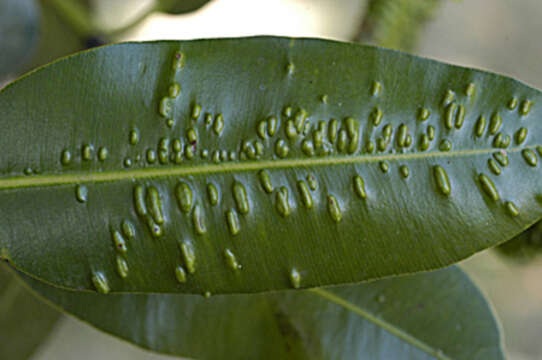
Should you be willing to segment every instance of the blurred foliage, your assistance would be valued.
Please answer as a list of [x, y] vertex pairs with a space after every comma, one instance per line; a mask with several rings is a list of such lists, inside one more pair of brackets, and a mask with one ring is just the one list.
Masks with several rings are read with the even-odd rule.
[[497, 247], [496, 250], [502, 255], [519, 263], [527, 263], [539, 256], [542, 252], [542, 222], [539, 222], [534, 225], [513, 239]]
[[32, 355], [39, 346], [49, 335], [54, 326], [62, 314], [35, 297], [12, 272], [5, 264], [0, 263], [0, 325], [0, 359], [11, 360], [21, 360], [26, 359]]
[[366, 13], [359, 30], [356, 41], [405, 51], [409, 51], [413, 50], [418, 42], [418, 37], [422, 32], [427, 21], [431, 19], [435, 11], [441, 3], [441, 0], [369, 0]]
[[[107, 31], [107, 35], [111, 38], [115, 38], [136, 27], [142, 23], [149, 16], [157, 12], [161, 12], [176, 15], [192, 12], [198, 10], [211, 1], [212, 0], [154, 0], [152, 6], [134, 18], [126, 24], [117, 28]], [[130, 8], [138, 0], [130, 0], [120, 4], [114, 4], [120, 8]], [[106, 1], [104, 0], [94, 0], [97, 1]]]
[[55, 11], [61, 18], [79, 37], [84, 38], [95, 35], [97, 31], [92, 14], [90, 10], [90, 5], [93, 2], [88, 2], [84, 0], [41, 0], [43, 5], [48, 5], [54, 7]]
[[33, 0], [0, 0], [0, 80], [7, 76], [20, 70], [25, 63], [30, 60], [35, 51], [39, 35], [40, 11], [37, 3]]
[[160, 11], [172, 14], [180, 14], [195, 11], [207, 4], [211, 0], [158, 0], [157, 7], [158, 11]]
[[24, 68], [25, 72], [39, 66], [45, 64], [61, 57], [81, 50], [85, 48], [85, 42], [58, 13], [53, 5], [46, 0], [41, 2], [41, 10], [40, 39], [36, 53], [29, 64]]

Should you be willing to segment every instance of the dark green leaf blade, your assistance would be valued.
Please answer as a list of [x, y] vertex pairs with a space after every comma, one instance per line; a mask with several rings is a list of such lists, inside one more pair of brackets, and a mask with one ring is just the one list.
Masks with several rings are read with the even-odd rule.
[[35, 351], [47, 338], [60, 317], [61, 313], [40, 301], [34, 296], [16, 276], [13, 272], [9, 271], [5, 265], [0, 263], [0, 359], [19, 360], [28, 359]]
[[511, 238], [542, 217], [539, 153], [542, 130], [540, 93], [510, 78], [470, 69], [457, 67], [388, 50], [323, 40], [260, 38], [119, 44], [85, 52], [41, 69], [5, 88], [0, 94], [1, 149], [6, 149], [0, 165], [0, 255], [24, 272], [61, 287], [119, 292], [242, 293], [353, 282], [443, 267]]
[[198, 359], [432, 359], [504, 359], [499, 328], [489, 306], [477, 288], [462, 271], [455, 267], [439, 271], [357, 285], [307, 291], [292, 291], [270, 294], [217, 296], [207, 299], [197, 295], [139, 294], [115, 294], [105, 295], [61, 290], [25, 276], [29, 285], [42, 296], [79, 318], [102, 330], [151, 350]]

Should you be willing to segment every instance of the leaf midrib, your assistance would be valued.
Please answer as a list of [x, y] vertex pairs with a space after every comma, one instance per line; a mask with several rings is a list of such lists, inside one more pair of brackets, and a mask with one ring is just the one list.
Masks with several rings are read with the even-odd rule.
[[381, 328], [409, 344], [440, 360], [453, 360], [445, 355], [439, 350], [432, 347], [401, 329], [380, 318], [352, 303], [338, 296], [333, 293], [321, 288], [316, 288], [308, 290], [311, 292], [350, 311]]
[[[219, 164], [205, 163], [193, 166], [180, 166], [161, 168], [143, 168], [117, 171], [76, 173], [47, 175], [17, 176], [0, 179], [0, 190], [19, 188], [42, 187], [71, 184], [94, 183], [99, 183], [150, 178], [195, 175], [214, 173], [241, 172], [254, 170], [305, 167], [328, 166], [358, 163], [373, 163], [391, 160], [407, 160], [431, 158], [443, 158], [464, 157], [474, 155], [488, 154], [501, 150], [494, 148], [488, 149], [468, 150], [448, 152], [439, 151], [435, 152], [397, 154], [321, 157], [302, 159], [258, 160], [254, 161], [232, 162]], [[540, 145], [535, 145], [528, 147], [516, 147], [505, 151], [508, 153], [514, 153], [526, 149], [533, 149]]]

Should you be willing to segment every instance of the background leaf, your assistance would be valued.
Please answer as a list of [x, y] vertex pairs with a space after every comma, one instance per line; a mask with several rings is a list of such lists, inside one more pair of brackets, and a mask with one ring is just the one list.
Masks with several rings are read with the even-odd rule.
[[479, 291], [458, 268], [451, 268], [440, 271], [352, 286], [268, 294], [219, 296], [206, 299], [197, 295], [177, 295], [155, 294], [143, 295], [125, 294], [105, 295], [61, 290], [25, 276], [29, 285], [42, 296], [79, 318], [100, 329], [151, 350], [199, 359], [393, 359], [504, 359], [498, 327], [490, 308]]
[[0, 343], [0, 359], [20, 360], [28, 359], [34, 352], [48, 337], [61, 315], [60, 313], [38, 299], [26, 289], [22, 282], [3, 264], [0, 264]]
[[191, 12], [199, 9], [207, 4], [211, 0], [158, 0], [157, 8], [161, 11], [166, 12], [172, 14], [181, 14]]
[[497, 247], [496, 250], [501, 254], [520, 263], [527, 263], [539, 256], [542, 252], [542, 222], [539, 222], [534, 225], [511, 240], [504, 243]]
[[424, 28], [424, 26], [433, 16], [435, 12], [443, 2], [442, 0], [425, 0], [405, 1], [383, 0], [369, 0], [366, 13], [355, 40], [364, 43], [374, 44], [385, 47], [406, 51], [412, 51], [416, 46], [418, 39]]
[[275, 38], [250, 38], [112, 45], [67, 58], [19, 80], [0, 92], [0, 123], [5, 130], [0, 146], [9, 150], [1, 160], [0, 199], [0, 255], [28, 274], [64, 287], [108, 291], [215, 293], [239, 293], [352, 282], [442, 267], [511, 238], [541, 218], [542, 208], [536, 195], [541, 192], [539, 154], [541, 93], [507, 77], [456, 67], [392, 51], [324, 40]]
[[[76, 31], [63, 15], [55, 6], [56, 2], [46, 0], [40, 2], [41, 14], [41, 20], [39, 28], [40, 38], [35, 54], [23, 69], [26, 71], [32, 70], [39, 66], [41, 66], [64, 56], [69, 55], [86, 48], [86, 39]], [[89, 11], [87, 1], [80, 0], [76, 0], [79, 6], [77, 6]]]
[[39, 36], [40, 12], [39, 8], [34, 0], [0, 0], [0, 80], [9, 75], [16, 73], [31, 57], [35, 51]]

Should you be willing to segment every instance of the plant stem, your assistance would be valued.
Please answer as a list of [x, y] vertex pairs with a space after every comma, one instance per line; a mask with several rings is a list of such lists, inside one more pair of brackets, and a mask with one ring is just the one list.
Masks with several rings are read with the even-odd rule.
[[88, 13], [80, 4], [73, 0], [42, 0], [54, 8], [57, 13], [65, 22], [71, 26], [78, 36], [84, 39], [97, 36], [103, 35], [107, 38], [115, 38], [139, 25], [150, 15], [160, 9], [157, 3], [139, 15], [132, 21], [125, 25], [111, 30], [106, 30], [98, 28], [91, 19]]
[[443, 0], [429, 0], [407, 1], [385, 0], [369, 0], [365, 14], [353, 39], [354, 42], [368, 43], [404, 51], [411, 51], [415, 49], [419, 35], [427, 23], [441, 4]]
[[44, 2], [53, 7], [59, 16], [68, 24], [72, 27], [79, 37], [86, 38], [96, 35], [97, 30], [88, 13], [80, 4], [72, 0], [41, 0]]

